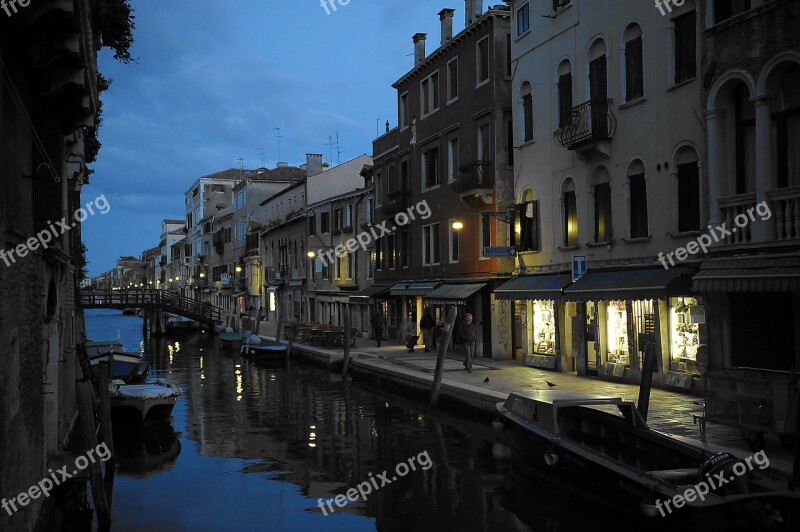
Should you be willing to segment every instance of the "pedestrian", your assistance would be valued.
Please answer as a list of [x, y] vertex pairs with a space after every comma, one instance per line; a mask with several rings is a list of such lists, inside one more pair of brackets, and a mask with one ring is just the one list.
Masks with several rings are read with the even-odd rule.
[[416, 332], [415, 326], [413, 322], [409, 322], [407, 326], [406, 335], [406, 344], [407, 352], [412, 353], [414, 352], [414, 347], [418, 340], [419, 336]]
[[475, 354], [475, 350], [477, 338], [476, 326], [473, 323], [473, 314], [467, 313], [461, 327], [460, 336], [466, 350], [465, 359], [463, 363], [466, 370], [470, 373], [472, 372], [472, 360]]
[[435, 325], [435, 321], [431, 315], [429, 309], [425, 309], [424, 313], [419, 324], [423, 335], [423, 339], [425, 346], [425, 352], [430, 352], [430, 347], [435, 347], [435, 343], [433, 339], [433, 329]]
[[372, 317], [372, 324], [373, 338], [377, 343], [377, 347], [381, 347], [381, 342], [385, 325], [385, 319], [383, 313], [379, 307], [377, 307]]

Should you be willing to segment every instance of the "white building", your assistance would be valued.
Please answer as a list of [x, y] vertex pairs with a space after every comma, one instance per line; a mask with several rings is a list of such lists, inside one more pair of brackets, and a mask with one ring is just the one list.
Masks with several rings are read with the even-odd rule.
[[[679, 380], [688, 387], [697, 368], [672, 340], [678, 326], [686, 329], [695, 354], [701, 338], [696, 324], [677, 320], [699, 303], [690, 295], [691, 271], [682, 268], [699, 262], [689, 257], [667, 270], [659, 258], [695, 239], [709, 221], [701, 65], [701, 21], [691, 0], [663, 15], [651, 2], [613, 2], [609, 0], [511, 0], [514, 128], [517, 149], [514, 159], [517, 203], [523, 206], [516, 228], [522, 276], [498, 292], [498, 297], [515, 300], [515, 346], [529, 365], [639, 382], [643, 352], [648, 341], [655, 342], [660, 379]], [[571, 285], [572, 256], [585, 257], [589, 274]]]

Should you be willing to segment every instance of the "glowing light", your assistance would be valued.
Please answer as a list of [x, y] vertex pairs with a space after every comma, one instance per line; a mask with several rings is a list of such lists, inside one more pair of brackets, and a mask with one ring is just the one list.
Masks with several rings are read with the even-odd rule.
[[453, 221], [452, 228], [455, 230], [460, 230], [464, 228], [463, 222], [459, 221], [455, 221], [454, 223]]

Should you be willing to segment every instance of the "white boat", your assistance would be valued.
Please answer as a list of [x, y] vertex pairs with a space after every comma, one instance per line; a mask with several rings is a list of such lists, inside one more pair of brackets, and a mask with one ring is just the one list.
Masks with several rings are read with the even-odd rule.
[[144, 423], [160, 422], [168, 419], [178, 398], [182, 393], [179, 387], [163, 379], [158, 379], [144, 384], [126, 384], [120, 380], [113, 380], [109, 385], [112, 413], [119, 417], [130, 417]]
[[108, 341], [106, 342], [86, 342], [86, 349], [90, 363], [96, 373], [96, 367], [102, 362], [108, 362], [111, 366], [111, 379], [122, 380], [127, 384], [142, 383], [146, 378], [149, 368], [141, 353], [124, 351], [121, 344], [117, 341]]

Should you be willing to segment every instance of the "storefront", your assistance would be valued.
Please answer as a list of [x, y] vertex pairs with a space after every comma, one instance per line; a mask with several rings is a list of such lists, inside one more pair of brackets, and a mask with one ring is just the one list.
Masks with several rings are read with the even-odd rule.
[[564, 313], [564, 305], [560, 301], [565, 287], [570, 284], [571, 278], [567, 275], [543, 275], [539, 276], [520, 276], [505, 283], [494, 291], [495, 299], [499, 302], [510, 302], [513, 306], [513, 346], [514, 358], [520, 360], [526, 366], [569, 371], [574, 369], [573, 357], [562, 351], [564, 329], [563, 325]]
[[[373, 339], [372, 320], [376, 308], [382, 310], [386, 319], [387, 312], [384, 305], [380, 305], [380, 301], [389, 291], [389, 287], [377, 286], [372, 286], [354, 293], [349, 296], [349, 301], [351, 305], [351, 313], [353, 317], [352, 323], [352, 327], [359, 329], [362, 337], [366, 338]], [[386, 334], [385, 329], [382, 333], [382, 338]]]
[[[691, 271], [676, 268], [671, 270], [660, 269], [590, 272], [563, 290], [567, 316], [572, 323], [572, 332], [568, 340], [576, 357], [578, 374], [636, 383], [640, 382], [646, 352], [651, 349], [656, 358], [656, 373], [653, 383], [690, 389], [696, 366], [688, 363], [690, 353], [696, 356], [701, 344], [700, 328], [692, 320], [699, 320], [700, 307], [696, 295], [690, 294]], [[690, 331], [698, 331], [693, 338]]]
[[[476, 344], [476, 353], [480, 353], [487, 358], [492, 358], [492, 349], [490, 320], [483, 320], [483, 308], [481, 291], [488, 285], [484, 283], [466, 283], [464, 284], [443, 284], [423, 297], [424, 307], [428, 309], [436, 324], [440, 325], [445, 322], [450, 306], [456, 306], [458, 310], [456, 326], [460, 323], [466, 313], [472, 313], [474, 322], [479, 329], [478, 340]], [[456, 333], [453, 344], [457, 343], [460, 339]]]
[[[418, 324], [423, 312], [423, 297], [437, 288], [442, 283], [434, 281], [413, 283], [407, 282], [397, 283], [389, 289], [391, 300], [387, 301], [386, 306], [388, 338], [404, 343], [408, 334], [419, 334]], [[422, 336], [421, 334], [417, 345], [421, 345]]]

